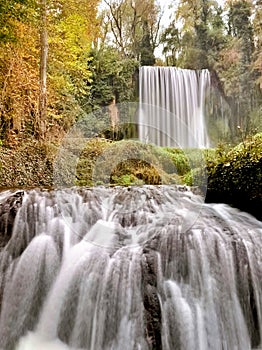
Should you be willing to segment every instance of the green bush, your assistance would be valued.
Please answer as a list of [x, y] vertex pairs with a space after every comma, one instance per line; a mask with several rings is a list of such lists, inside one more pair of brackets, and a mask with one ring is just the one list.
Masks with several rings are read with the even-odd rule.
[[226, 149], [221, 146], [216, 150], [216, 157], [207, 161], [208, 183], [208, 188], [209, 202], [213, 199], [233, 204], [244, 209], [248, 210], [248, 206], [261, 206], [262, 202], [262, 133], [248, 138], [235, 147], [229, 150]]
[[125, 140], [113, 142], [103, 139], [96, 138], [88, 141], [78, 160], [76, 175], [76, 185], [84, 185], [91, 186], [99, 184], [114, 185], [144, 184], [181, 183], [177, 175], [175, 166], [169, 153], [159, 147], [149, 144], [144, 144], [140, 142], [132, 140]]
[[164, 149], [163, 147], [163, 151], [166, 151], [173, 164], [175, 168], [175, 171], [172, 172], [175, 172], [181, 176], [187, 173], [190, 169], [189, 159], [188, 158], [184, 151], [180, 149], [174, 148], [165, 147]]

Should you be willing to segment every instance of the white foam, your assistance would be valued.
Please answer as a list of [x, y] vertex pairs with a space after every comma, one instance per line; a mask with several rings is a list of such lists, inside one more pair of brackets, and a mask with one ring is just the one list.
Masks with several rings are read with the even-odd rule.
[[55, 339], [51, 341], [46, 340], [41, 337], [40, 335], [33, 333], [30, 332], [25, 336], [21, 338], [18, 344], [15, 349], [16, 350], [72, 350], [72, 348], [69, 348], [66, 344], [62, 343], [59, 339]]

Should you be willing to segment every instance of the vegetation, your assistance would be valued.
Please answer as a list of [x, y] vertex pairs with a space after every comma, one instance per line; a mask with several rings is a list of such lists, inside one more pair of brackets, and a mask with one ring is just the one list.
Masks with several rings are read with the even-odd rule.
[[21, 145], [17, 145], [15, 150], [4, 147], [0, 149], [1, 154], [0, 163], [0, 188], [26, 188], [35, 187], [48, 188], [53, 185], [53, 163], [56, 155], [57, 149], [52, 143], [48, 144], [42, 145], [34, 139], [29, 139]]
[[0, 107], [1, 121], [0, 126], [1, 138], [7, 146], [12, 145], [13, 138], [22, 141], [28, 137], [34, 136], [35, 138], [45, 140], [66, 130], [78, 117], [80, 108], [77, 98], [86, 96], [91, 88], [86, 84], [91, 78], [91, 73], [88, 67], [88, 55], [93, 41], [97, 36], [98, 31], [97, 8], [99, 0], [80, 0], [74, 1], [52, 0], [17, 0], [1, 2], [0, 11], [0, 17], [3, 22], [0, 35]]
[[[150, 184], [171, 184], [197, 186], [206, 197], [207, 202], [221, 202], [230, 204], [252, 213], [261, 219], [262, 192], [261, 188], [262, 174], [262, 133], [250, 137], [235, 147], [230, 147], [225, 144], [220, 144], [216, 149], [208, 150], [185, 150], [169, 148], [163, 148], [144, 144], [137, 141], [112, 141], [102, 138], [92, 138], [86, 143], [84, 148], [78, 152], [76, 147], [76, 167], [74, 157], [72, 165], [67, 154], [65, 163], [62, 158], [58, 174], [62, 174], [62, 178], [56, 179], [55, 185], [71, 185], [92, 186], [96, 185], [113, 186], [119, 185], [124, 186]], [[54, 187], [54, 177], [53, 167], [57, 165], [56, 161], [58, 147], [52, 143], [40, 145], [36, 140], [33, 139], [16, 148], [15, 152], [11, 149], [1, 148], [0, 175], [0, 187]]]
[[82, 152], [77, 165], [76, 176], [76, 184], [81, 185], [122, 185], [163, 184], [181, 182], [177, 176], [175, 164], [172, 161], [169, 153], [163, 150], [159, 147], [130, 140], [126, 141], [111, 142], [103, 139], [95, 139], [89, 141]]
[[216, 157], [208, 160], [207, 164], [208, 174], [208, 191], [207, 200], [212, 201], [225, 202], [233, 205], [246, 211], [250, 211], [259, 218], [262, 219], [261, 213], [262, 197], [262, 189], [261, 185], [262, 181], [262, 132], [245, 140], [234, 148], [227, 149], [221, 145], [216, 151]]

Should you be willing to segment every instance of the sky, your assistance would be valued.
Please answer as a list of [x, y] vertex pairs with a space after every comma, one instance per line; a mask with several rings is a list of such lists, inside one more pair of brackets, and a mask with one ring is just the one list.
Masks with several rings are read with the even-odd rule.
[[163, 12], [163, 16], [161, 22], [162, 25], [166, 27], [170, 22], [170, 16], [173, 12], [173, 10], [168, 8], [171, 3], [173, 4], [176, 2], [173, 0], [158, 0], [159, 3], [161, 7]]
[[[158, 4], [159, 3], [161, 7], [163, 12], [163, 16], [161, 20], [161, 26], [165, 27], [169, 26], [168, 25], [171, 21], [170, 16], [173, 14], [174, 10], [175, 9], [170, 9], [169, 6], [170, 4], [174, 5], [174, 4], [179, 1], [169, 0], [158, 0]], [[162, 46], [160, 45], [159, 47], [155, 49], [155, 56], [158, 58], [163, 58], [162, 53]]]

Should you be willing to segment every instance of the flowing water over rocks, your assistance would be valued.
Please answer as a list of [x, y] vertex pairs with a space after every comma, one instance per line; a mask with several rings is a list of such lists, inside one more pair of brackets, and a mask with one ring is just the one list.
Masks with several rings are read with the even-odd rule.
[[138, 131], [140, 140], [155, 144], [161, 146], [166, 146], [188, 148], [208, 148], [209, 144], [204, 113], [205, 113], [205, 100], [206, 94], [210, 86], [210, 75], [209, 71], [205, 69], [200, 71], [170, 67], [148, 67], [140, 67], [139, 80], [139, 100], [141, 104], [139, 116]]
[[237, 350], [262, 349], [262, 223], [251, 216], [223, 204], [203, 204], [202, 198], [186, 189], [169, 186], [143, 186], [139, 187], [126, 187], [82, 189], [77, 188], [64, 190], [48, 191], [33, 190], [21, 192], [5, 192], [1, 194], [0, 201], [5, 220], [1, 227], [1, 237], [5, 237], [4, 246], [0, 252], [0, 348], [6, 350], [63, 350], [68, 349], [109, 350]]

